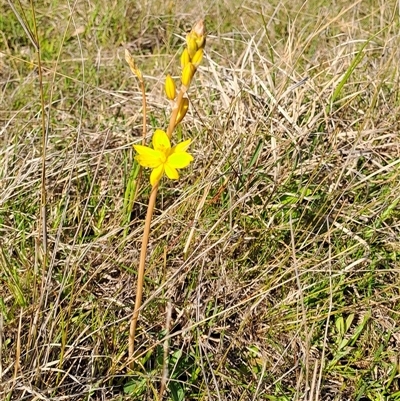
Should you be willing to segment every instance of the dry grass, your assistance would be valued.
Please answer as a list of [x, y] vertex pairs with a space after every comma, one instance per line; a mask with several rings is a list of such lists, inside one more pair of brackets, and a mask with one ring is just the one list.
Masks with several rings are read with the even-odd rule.
[[[275, 1], [265, 4], [261, 1], [185, 3], [149, 2], [35, 2], [42, 49], [45, 107], [42, 111], [35, 52], [7, 2], [0, 5], [6, 10], [0, 18], [0, 123], [0, 284], [0, 395], [4, 400], [157, 400], [163, 373], [167, 373], [165, 400], [400, 400], [399, 209], [400, 192], [399, 9], [396, 1], [379, 2]], [[169, 108], [161, 89], [166, 72], [177, 74], [183, 32], [200, 16], [206, 15], [209, 32], [207, 56], [190, 91], [192, 106], [178, 135], [193, 138], [194, 166], [183, 173], [180, 182], [162, 181], [153, 223], [137, 346], [141, 356], [135, 372], [127, 368], [128, 327], [133, 305], [137, 263], [149, 186], [145, 171], [133, 209], [126, 211], [126, 189], [134, 165], [132, 144], [141, 140], [141, 96], [123, 58], [127, 46], [145, 74], [148, 87], [149, 129], [166, 126]], [[47, 125], [46, 166], [48, 262], [43, 263], [40, 211], [42, 148], [41, 116], [44, 111]], [[32, 25], [30, 6], [24, 3], [25, 19]]]

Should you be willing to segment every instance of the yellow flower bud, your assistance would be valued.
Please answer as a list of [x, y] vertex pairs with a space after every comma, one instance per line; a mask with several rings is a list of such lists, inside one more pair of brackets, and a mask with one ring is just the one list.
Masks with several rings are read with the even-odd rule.
[[180, 105], [176, 120], [175, 125], [179, 124], [182, 120], [186, 114], [189, 106], [189, 102], [188, 98], [182, 98], [182, 103], [181, 101]]
[[198, 50], [196, 41], [196, 37], [194, 34], [190, 33], [189, 33], [186, 38], [187, 45], [187, 49], [191, 60], [192, 56], [193, 57], [197, 50]]
[[205, 36], [199, 36], [196, 40], [196, 42], [198, 49], [202, 49], [204, 48], [206, 43], [206, 39]]
[[182, 54], [180, 59], [181, 63], [182, 70], [190, 61], [190, 59], [189, 54], [187, 49], [185, 48]]
[[176, 86], [174, 81], [170, 74], [169, 73], [166, 77], [165, 84], [165, 90], [167, 98], [171, 100], [174, 100], [176, 96]]
[[181, 80], [183, 85], [188, 89], [190, 85], [191, 81], [196, 70], [194, 65], [193, 64], [189, 62], [184, 68], [182, 72], [182, 76]]
[[195, 54], [192, 59], [192, 64], [196, 67], [198, 67], [200, 64], [202, 60], [203, 56], [203, 49], [199, 49]]
[[205, 44], [205, 38], [206, 36], [204, 22], [203, 20], [199, 20], [193, 27], [191, 33], [195, 35], [196, 44], [198, 49], [200, 49], [204, 48]]

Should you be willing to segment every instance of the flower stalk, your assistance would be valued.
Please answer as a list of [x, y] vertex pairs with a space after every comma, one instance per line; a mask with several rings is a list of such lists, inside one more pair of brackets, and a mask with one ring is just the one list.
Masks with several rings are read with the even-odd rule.
[[[167, 74], [165, 85], [166, 97], [174, 102], [167, 131], [156, 130], [153, 136], [153, 148], [140, 145], [133, 145], [138, 154], [135, 158], [141, 166], [154, 169], [149, 177], [152, 189], [149, 199], [143, 235], [138, 269], [137, 286], [135, 305], [130, 325], [129, 336], [129, 367], [134, 368], [136, 327], [142, 302], [145, 271], [145, 265], [152, 218], [155, 206], [159, 183], [164, 173], [171, 179], [178, 179], [179, 175], [177, 170], [186, 167], [194, 158], [186, 151], [190, 144], [190, 139], [172, 147], [170, 143], [174, 129], [183, 119], [188, 109], [189, 102], [185, 94], [202, 59], [205, 42], [205, 33], [204, 22], [201, 20], [196, 23], [191, 32], [187, 35], [186, 42], [187, 46], [181, 57], [182, 74], [181, 79], [181, 87], [177, 95], [175, 83], [171, 76]], [[130, 64], [131, 70], [139, 77], [136, 66]]]

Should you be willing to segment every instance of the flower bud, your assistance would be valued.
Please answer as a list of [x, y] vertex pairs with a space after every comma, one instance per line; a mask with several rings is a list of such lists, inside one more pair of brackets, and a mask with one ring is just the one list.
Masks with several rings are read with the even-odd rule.
[[193, 27], [192, 30], [198, 37], [205, 36], [205, 27], [204, 22], [203, 20], [199, 20]]
[[182, 70], [190, 61], [190, 59], [189, 54], [187, 49], [185, 48], [182, 54], [180, 59], [181, 63]]
[[174, 100], [176, 96], [176, 86], [174, 81], [170, 74], [169, 73], [166, 77], [165, 84], [165, 90], [167, 98], [171, 100]]
[[184, 68], [182, 72], [182, 76], [181, 80], [183, 85], [188, 89], [190, 85], [191, 81], [196, 70], [194, 65], [193, 64], [189, 62]]
[[175, 125], [179, 124], [182, 120], [186, 114], [189, 106], [189, 102], [188, 98], [184, 97], [183, 99], [182, 97], [182, 103], [181, 101], [179, 109], [178, 111], [176, 120]]
[[196, 35], [192, 33], [189, 33], [186, 38], [188, 54], [189, 54], [190, 59], [192, 58], [198, 49], [196, 41]]
[[205, 39], [206, 35], [204, 22], [203, 20], [199, 20], [193, 27], [191, 33], [195, 35], [196, 44], [198, 49], [200, 49], [204, 48], [205, 44]]
[[200, 64], [202, 60], [203, 56], [203, 49], [199, 49], [195, 54], [192, 59], [192, 64], [196, 67], [198, 67]]
[[196, 38], [196, 42], [198, 49], [202, 49], [204, 48], [206, 43], [206, 39], [205, 36], [198, 36], [200, 37]]

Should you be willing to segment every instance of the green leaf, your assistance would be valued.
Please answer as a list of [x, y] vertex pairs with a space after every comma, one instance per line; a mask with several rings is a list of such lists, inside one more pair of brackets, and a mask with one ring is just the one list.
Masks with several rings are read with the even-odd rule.
[[185, 395], [184, 390], [181, 384], [181, 383], [174, 381], [170, 383], [169, 388], [171, 392], [171, 397], [173, 401], [182, 401], [185, 399]]

